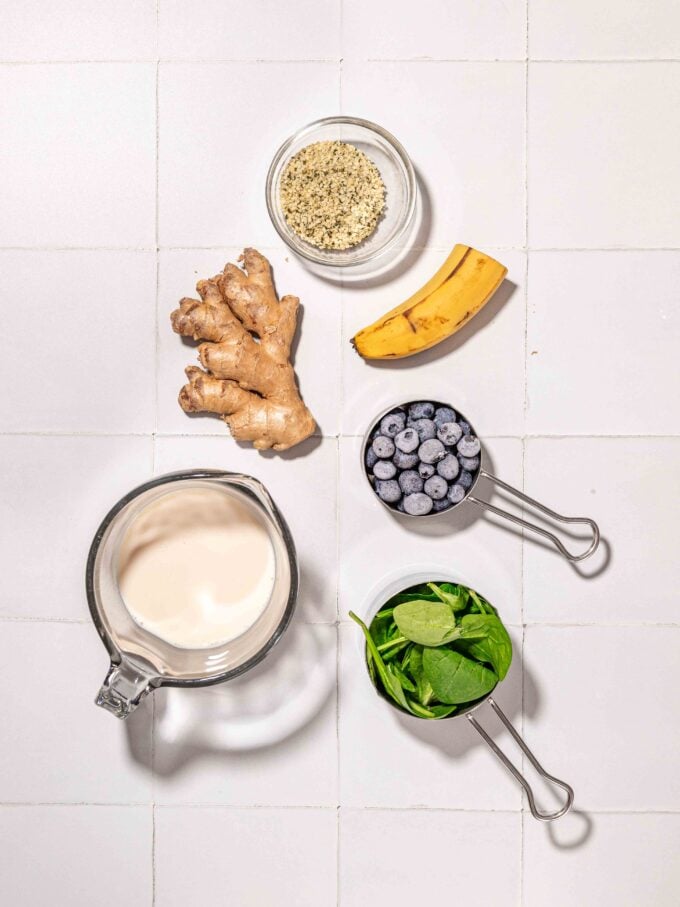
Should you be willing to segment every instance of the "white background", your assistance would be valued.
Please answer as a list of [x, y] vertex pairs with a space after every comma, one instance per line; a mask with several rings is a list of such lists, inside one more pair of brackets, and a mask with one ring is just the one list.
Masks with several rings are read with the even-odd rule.
[[[2, 291], [0, 698], [0, 901], [9, 907], [230, 903], [239, 907], [356, 907], [467, 900], [502, 907], [673, 907], [680, 902], [679, 646], [677, 539], [680, 299], [680, 7], [676, 0], [529, 0], [433, 0], [161, 1], [4, 0], [0, 33], [0, 284]], [[82, 574], [89, 541], [101, 517], [123, 492], [154, 474], [194, 465], [243, 470], [263, 479], [289, 519], [301, 555], [302, 591], [295, 626], [266, 664], [236, 685], [148, 700], [125, 726], [91, 704], [108, 663], [86, 611]], [[549, 829], [532, 819], [513, 781], [465, 725], [400, 719], [370, 694], [348, 610], [397, 566], [423, 560], [460, 571], [492, 599], [513, 629], [516, 662], [498, 697], [548, 769], [576, 787], [576, 812]], [[262, 184], [277, 144], [305, 122], [339, 112], [371, 118], [396, 134], [414, 159], [425, 204], [418, 246], [390, 282], [344, 286], [312, 276], [282, 247], [267, 218]], [[290, 457], [267, 458], [235, 446], [215, 419], [185, 417], [175, 399], [192, 352], [168, 328], [171, 308], [246, 245], [256, 245], [272, 259], [280, 291], [300, 294], [305, 312], [296, 362], [302, 390], [323, 432]], [[383, 401], [422, 393], [445, 397], [473, 419], [497, 473], [555, 507], [598, 519], [607, 543], [577, 571], [549, 550], [468, 513], [433, 529], [399, 524], [372, 500], [358, 471], [358, 437]], [[356, 330], [423, 284], [455, 242], [473, 243], [509, 266], [508, 283], [477, 319], [436, 352], [393, 367], [368, 366], [347, 343]]]

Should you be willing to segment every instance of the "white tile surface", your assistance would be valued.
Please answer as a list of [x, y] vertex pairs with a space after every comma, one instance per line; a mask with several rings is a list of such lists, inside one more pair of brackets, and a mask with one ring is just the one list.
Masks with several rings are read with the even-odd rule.
[[266, 904], [284, 904], [293, 907], [317, 907], [334, 903], [336, 883], [336, 810], [265, 810], [158, 808], [156, 812], [156, 907], [177, 907], [192, 903], [221, 903], [225, 897], [240, 907], [261, 907]]
[[155, 241], [155, 66], [151, 64], [111, 64], [4, 66], [0, 69], [0, 118], [5, 126], [0, 156], [0, 192], [3, 198], [3, 217], [0, 226], [0, 244], [6, 246], [113, 247], [152, 246]]
[[117, 500], [131, 488], [149, 478], [152, 470], [152, 439], [141, 437], [42, 437], [17, 435], [0, 437], [0, 497], [3, 503], [3, 518], [0, 522], [0, 559], [2, 579], [0, 616], [76, 619], [88, 617], [84, 578], [84, 566], [90, 544], [99, 523]]
[[677, 294], [680, 277], [680, 252], [543, 252], [530, 254], [527, 353], [527, 432], [543, 434], [680, 434], [680, 361], [676, 355], [680, 345], [680, 301]]
[[555, 773], [574, 786], [577, 806], [586, 810], [680, 810], [680, 779], [677, 772], [677, 745], [680, 723], [673, 692], [680, 682], [680, 663], [676, 656], [680, 642], [680, 628], [659, 627], [528, 627], [525, 638], [525, 666], [535, 679], [535, 690], [525, 692], [525, 709], [533, 709], [533, 715], [525, 714], [525, 729], [544, 765], [555, 765]]
[[[524, 253], [508, 250], [489, 253], [509, 268], [506, 280], [480, 313], [450, 339], [421, 354], [392, 362], [370, 362], [362, 359], [350, 345], [351, 337], [418, 290], [439, 268], [447, 255], [445, 251], [425, 250], [413, 265], [394, 281], [367, 288], [348, 285], [343, 289], [343, 434], [363, 435], [373, 414], [396, 403], [423, 395], [448, 401], [463, 412], [482, 436], [522, 435], [524, 424], [525, 262]], [[504, 382], [499, 393], [499, 374], [514, 377]]]
[[162, 804], [201, 803], [246, 806], [336, 806], [337, 800], [336, 681], [336, 626], [296, 622], [264, 661], [241, 678], [202, 691], [169, 690], [165, 696], [157, 694], [154, 756], [155, 778], [155, 801]]
[[568, 4], [555, 3], [550, 0], [531, 0], [531, 14], [529, 20], [529, 49], [532, 58], [564, 59], [667, 59], [680, 57], [680, 8], [675, 0], [656, 0], [652, 4], [641, 0], [623, 0], [615, 4], [602, 0], [573, 0]]
[[[515, 0], [502, 4], [486, 0], [471, 5], [442, 3], [437, 0], [425, 0], [418, 6], [417, 11], [405, 4], [402, 10], [386, 0], [368, 3], [357, 0], [344, 0], [342, 9], [343, 35], [343, 55], [345, 59], [428, 60], [477, 59], [523, 59], [526, 51], [526, 0]], [[408, 28], [394, 27], [394, 16], [403, 15], [408, 21]]]
[[[680, 577], [676, 540], [677, 501], [680, 494], [680, 439], [662, 438], [534, 439], [528, 441], [525, 459], [525, 484], [541, 499], [568, 514], [589, 516], [597, 521], [606, 541], [593, 557], [572, 570], [560, 557], [548, 553], [542, 546], [526, 543], [524, 553], [524, 576], [525, 616], [528, 621], [617, 623], [678, 622], [677, 588]], [[587, 543], [571, 542], [575, 550], [583, 550]], [[634, 588], [643, 594], [630, 594]]]
[[338, 112], [338, 66], [328, 63], [281, 63], [261, 64], [235, 63], [231, 64], [161, 64], [159, 79], [160, 130], [159, 141], [159, 208], [161, 245], [170, 246], [278, 245], [277, 236], [269, 220], [264, 201], [266, 175], [274, 153], [283, 141], [308, 122]]
[[151, 712], [148, 701], [123, 726], [103, 710], [94, 706], [94, 698], [106, 674], [108, 658], [93, 626], [89, 624], [28, 621], [3, 621], [0, 625], [0, 686], [3, 691], [3, 745], [0, 749], [0, 803], [143, 803], [151, 800]]
[[14, 392], [1, 396], [0, 419], [4, 431], [115, 432], [151, 432], [154, 426], [155, 282], [154, 254], [142, 252], [67, 251], [53, 252], [23, 251], [0, 251], [0, 278], [4, 289], [3, 310], [7, 320], [20, 310], [16, 337], [8, 338], [0, 367], [5, 382]]
[[[550, 835], [544, 827], [525, 818], [524, 839], [525, 866], [523, 904], [528, 907], [596, 907], [612, 904], [622, 907], [640, 907], [646, 905], [657, 907], [676, 907], [680, 890], [680, 871], [677, 859], [677, 843], [680, 838], [680, 816], [659, 814], [641, 815], [630, 814], [614, 815], [599, 814], [593, 817], [590, 835], [582, 845], [570, 848], [570, 838], [561, 839], [560, 826]], [[561, 847], [553, 841], [564, 841]]]
[[528, 134], [529, 243], [533, 247], [585, 248], [600, 247], [677, 247], [680, 243], [680, 225], [677, 217], [680, 195], [676, 150], [680, 139], [680, 63], [608, 64], [531, 63], [529, 67]]
[[0, 897], [4, 904], [25, 907], [42, 907], [49, 903], [79, 907], [92, 907], [93, 903], [125, 904], [131, 907], [149, 907], [152, 894], [151, 848], [152, 818], [150, 807], [44, 806], [0, 807], [0, 841], [3, 871], [0, 880]]
[[[394, 907], [411, 907], [417, 889], [416, 901], [446, 904], [454, 890], [456, 902], [478, 902], [482, 890], [485, 904], [511, 905], [519, 902], [519, 863], [521, 818], [518, 814], [433, 811], [373, 810], [343, 809], [340, 816], [340, 886], [342, 907], [363, 907], [367, 904], [390, 904]], [[433, 867], [440, 867], [445, 871], [433, 871]]]
[[4, 9], [2, 33], [0, 37], [0, 60], [31, 60], [35, 61], [58, 60], [123, 60], [154, 59], [156, 54], [156, 5], [154, 0], [123, 0], [110, 4], [100, 4], [87, 0], [63, 0], [58, 4], [46, 4], [38, 0], [26, 0], [20, 4], [9, 5]]
[[296, 544], [301, 575], [298, 608], [303, 618], [312, 621], [334, 620], [336, 615], [337, 526], [336, 505], [337, 465], [337, 443], [335, 439], [310, 439], [289, 457], [261, 455], [252, 449], [237, 445], [230, 437], [216, 438], [182, 438], [160, 437], [156, 438], [156, 472], [160, 474], [182, 468], [199, 467], [219, 468], [253, 475], [264, 483], [289, 524]]
[[523, 246], [525, 237], [524, 162], [525, 77], [523, 63], [348, 63], [342, 66], [342, 112], [377, 121], [397, 137], [410, 156], [424, 187], [431, 226], [423, 232], [419, 241], [438, 247], [448, 249], [458, 241], [489, 251], [498, 246]]
[[[341, 305], [339, 291], [310, 273], [292, 255], [281, 250], [267, 250], [266, 254], [272, 264], [277, 290], [280, 296], [290, 293], [300, 298], [301, 310], [294, 362], [300, 389], [319, 426], [318, 433], [328, 436], [339, 432], [340, 383], [340, 335]], [[172, 331], [169, 315], [183, 296], [194, 297], [196, 281], [220, 273], [227, 261], [236, 262], [242, 251], [240, 247], [223, 250], [165, 250], [160, 255], [158, 324], [159, 328], [159, 428], [162, 432], [187, 434], [194, 433], [212, 433], [223, 437], [227, 431], [224, 422], [214, 416], [204, 415], [187, 416], [177, 404], [177, 394], [185, 382], [184, 368], [197, 362], [196, 344], [182, 339]]]
[[207, 60], [317, 60], [338, 59], [340, 52], [340, 0], [299, 0], [294, 4], [274, 4], [261, 0], [254, 0], [248, 4], [247, 13], [236, 0], [201, 0], [188, 5], [182, 0], [159, 0], [159, 37], [161, 58]]

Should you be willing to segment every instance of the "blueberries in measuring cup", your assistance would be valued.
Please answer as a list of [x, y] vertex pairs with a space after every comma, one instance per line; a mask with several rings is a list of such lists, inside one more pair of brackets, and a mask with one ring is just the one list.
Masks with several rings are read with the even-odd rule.
[[414, 516], [423, 516], [448, 510], [464, 500], [476, 480], [481, 464], [481, 445], [472, 428], [453, 408], [441, 402], [421, 400], [396, 407], [380, 419], [371, 429], [364, 455], [366, 473], [377, 496], [394, 510]]

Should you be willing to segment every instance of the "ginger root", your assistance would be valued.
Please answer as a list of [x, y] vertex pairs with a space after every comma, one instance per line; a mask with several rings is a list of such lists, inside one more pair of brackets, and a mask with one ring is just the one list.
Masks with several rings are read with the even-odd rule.
[[299, 298], [289, 295], [276, 297], [269, 261], [253, 248], [246, 248], [239, 259], [244, 269], [228, 262], [221, 274], [198, 282], [196, 289], [201, 299], [183, 298], [170, 318], [175, 333], [205, 341], [198, 347], [198, 357], [203, 368], [190, 367], [185, 370], [189, 381], [180, 391], [179, 404], [185, 412], [205, 411], [219, 414], [228, 425], [234, 438], [241, 441], [250, 441], [256, 449], [286, 450], [310, 436], [315, 430], [315, 421], [300, 397], [293, 368], [289, 360], [291, 346], [296, 328]]

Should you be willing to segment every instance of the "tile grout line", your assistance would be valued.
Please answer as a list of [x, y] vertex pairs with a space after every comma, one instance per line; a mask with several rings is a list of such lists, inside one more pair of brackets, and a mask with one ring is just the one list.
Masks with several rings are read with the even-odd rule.
[[[157, 437], [159, 425], [160, 375], [160, 335], [159, 331], [160, 279], [160, 201], [159, 197], [160, 99], [160, 0], [156, 0], [155, 11], [156, 64], [155, 75], [155, 210], [154, 214], [156, 278], [154, 322], [155, 347], [154, 366], [155, 375], [154, 400], [154, 430], [152, 440], [152, 476], [156, 475], [157, 459]], [[151, 764], [152, 824], [151, 847], [151, 907], [155, 907], [156, 901], [156, 777], [155, 754], [156, 726], [156, 699], [152, 695], [151, 702], [150, 756]]]
[[[191, 245], [125, 246], [42, 245], [0, 245], [0, 253], [16, 252], [37, 253], [60, 252], [100, 252], [121, 253], [125, 252], [146, 253], [158, 251], [222, 251], [226, 248], [236, 249], [240, 244], [228, 241], [221, 245]], [[626, 246], [622, 245], [577, 247], [569, 246], [491, 245], [485, 245], [485, 249], [491, 252], [508, 251], [543, 253], [672, 253], [680, 252], [680, 246]], [[449, 252], [450, 248], [437, 244], [407, 246], [401, 251], [420, 252], [428, 251]], [[262, 251], [282, 252], [282, 247], [264, 244], [257, 244]]]
[[[143, 56], [138, 58], [76, 59], [0, 59], [0, 67], [107, 65], [137, 65], [158, 62], [177, 66], [188, 65], [214, 66], [225, 65], [243, 65], [250, 66], [259, 64], [292, 65], [334, 64], [338, 62], [338, 57], [300, 58], [283, 57], [247, 58], [197, 58], [155, 57]], [[437, 57], [369, 58], [352, 58], [352, 63], [437, 65], [446, 64], [522, 64], [527, 57]], [[674, 64], [680, 63], [680, 57], [644, 57], [634, 58], [610, 57], [572, 58], [529, 57], [530, 62], [545, 64], [598, 65]]]
[[[336, 763], [335, 779], [336, 785], [336, 846], [335, 850], [336, 862], [335, 882], [336, 892], [336, 907], [340, 907], [341, 889], [341, 809], [340, 786], [340, 686], [341, 633], [340, 612], [340, 580], [341, 512], [340, 486], [341, 478], [341, 437], [344, 409], [345, 384], [343, 347], [344, 327], [344, 305], [345, 289], [342, 271], [340, 271], [339, 298], [340, 309], [338, 350], [340, 383], [338, 412], [339, 420], [336, 444], [336, 487], [335, 491], [336, 511], [335, 517], [336, 541], [336, 668], [335, 687], [336, 691], [335, 714], [335, 741]], [[343, 0], [338, 0], [338, 20], [340, 57], [338, 63], [338, 109], [340, 115], [343, 111], [343, 29], [344, 7]]]

